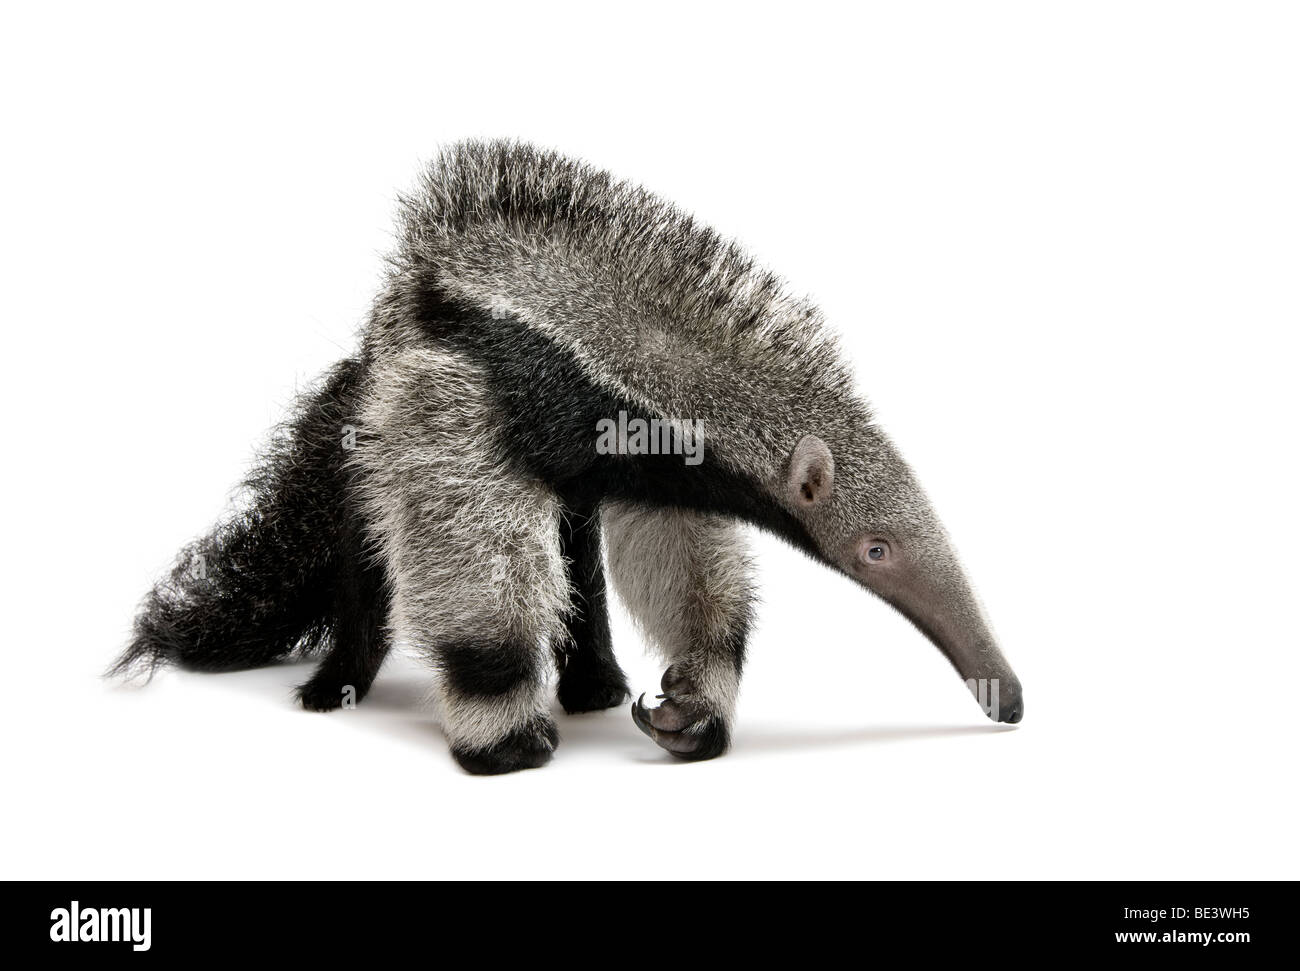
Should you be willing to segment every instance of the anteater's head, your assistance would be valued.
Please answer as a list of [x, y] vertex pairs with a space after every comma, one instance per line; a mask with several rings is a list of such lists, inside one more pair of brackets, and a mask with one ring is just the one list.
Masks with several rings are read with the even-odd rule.
[[836, 446], [811, 433], [795, 444], [786, 464], [783, 499], [811, 538], [820, 557], [896, 608], [946, 655], [994, 721], [1019, 722], [1024, 711], [1020, 682], [1004, 659], [949, 540], [911, 470], [888, 438], [874, 424], [857, 424], [851, 435], [832, 434]]

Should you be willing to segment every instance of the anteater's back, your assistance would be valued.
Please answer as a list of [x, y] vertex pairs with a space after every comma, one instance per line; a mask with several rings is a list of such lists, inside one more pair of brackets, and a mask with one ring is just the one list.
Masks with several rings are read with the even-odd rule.
[[[523, 323], [548, 342], [580, 361], [592, 380], [658, 414], [694, 416], [708, 423], [714, 455], [729, 455], [754, 468], [780, 460], [788, 442], [765, 442], [765, 429], [807, 427], [806, 416], [772, 412], [787, 402], [802, 402], [810, 414], [850, 413], [857, 422], [865, 406], [854, 396], [851, 377], [816, 307], [789, 295], [781, 281], [733, 243], [655, 195], [586, 164], [523, 143], [463, 142], [448, 149], [425, 171], [415, 191], [403, 198], [397, 248], [385, 297], [376, 316], [381, 345], [421, 341], [421, 310], [433, 294], [476, 307], [497, 319]], [[755, 427], [756, 414], [765, 414], [764, 428]]]

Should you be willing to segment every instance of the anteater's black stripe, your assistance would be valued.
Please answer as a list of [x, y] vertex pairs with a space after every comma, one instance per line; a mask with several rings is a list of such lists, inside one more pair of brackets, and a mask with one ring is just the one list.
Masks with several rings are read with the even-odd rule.
[[608, 498], [738, 517], [774, 533], [816, 557], [816, 546], [800, 522], [769, 496], [751, 476], [736, 471], [707, 453], [707, 422], [703, 463], [688, 466], [680, 455], [599, 455], [595, 449], [597, 421], [616, 418], [621, 410], [631, 418], [664, 418], [596, 385], [571, 354], [512, 317], [494, 319], [484, 312], [450, 300], [433, 286], [426, 286], [414, 310], [427, 334], [437, 342], [482, 364], [495, 397], [507, 414], [503, 434], [507, 456], [523, 473], [549, 483], [570, 508], [591, 507]]
[[482, 697], [497, 697], [539, 676], [539, 664], [531, 645], [524, 643], [506, 643], [476, 640], [452, 642], [438, 645], [438, 662], [445, 676], [446, 685], [457, 695], [463, 698]]

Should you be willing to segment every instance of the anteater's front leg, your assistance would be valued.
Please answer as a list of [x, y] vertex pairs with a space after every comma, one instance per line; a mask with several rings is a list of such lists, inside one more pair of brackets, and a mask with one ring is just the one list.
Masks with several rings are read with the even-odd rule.
[[473, 774], [497, 774], [544, 765], [551, 757], [559, 738], [549, 708], [552, 665], [547, 645], [563, 635], [563, 619], [569, 608], [567, 579], [558, 544], [558, 502], [540, 492], [494, 508], [501, 528], [478, 533], [472, 523], [443, 522], [440, 535], [429, 534], [396, 571], [392, 613], [399, 643], [410, 644], [430, 658], [437, 673], [436, 694], [442, 727], [457, 763]]
[[496, 774], [545, 764], [557, 744], [557, 732], [549, 711], [551, 662], [547, 645], [564, 636], [571, 592], [560, 545], [561, 504], [553, 492], [535, 480], [510, 472], [495, 437], [502, 421], [485, 391], [488, 381], [470, 363], [427, 348], [376, 364], [356, 452], [363, 475], [359, 493], [386, 570], [391, 597], [390, 622], [396, 646], [426, 655], [437, 672], [435, 691], [442, 727], [458, 764], [475, 774]]
[[662, 679], [662, 693], [658, 707], [646, 707], [643, 698], [633, 705], [632, 714], [638, 726], [660, 746], [684, 759], [706, 759], [722, 754], [728, 746], [754, 600], [751, 561], [738, 525], [720, 517], [675, 510], [657, 510], [615, 504], [604, 512], [611, 575], [616, 589], [647, 637], [671, 662]]
[[547, 645], [564, 634], [564, 619], [569, 609], [569, 585], [559, 547], [559, 503], [539, 487], [507, 482], [481, 484], [495, 493], [491, 519], [485, 523], [480, 515], [460, 515], [429, 529], [396, 559], [392, 612], [399, 642], [410, 643], [429, 657], [437, 672], [436, 692], [442, 727], [457, 763], [474, 774], [495, 774], [540, 766], [550, 760], [559, 738], [549, 708], [552, 665]]

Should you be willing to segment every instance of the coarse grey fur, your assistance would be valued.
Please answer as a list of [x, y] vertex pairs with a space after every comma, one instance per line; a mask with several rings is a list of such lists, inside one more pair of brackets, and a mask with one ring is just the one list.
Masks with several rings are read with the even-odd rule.
[[[670, 661], [660, 707], [632, 706], [636, 722], [665, 749], [688, 758], [720, 754], [730, 740], [744, 644], [754, 611], [753, 565], [739, 528], [744, 519], [773, 530], [897, 606], [940, 646], [964, 678], [1000, 680], [1001, 720], [1020, 720], [1020, 685], [1004, 660], [926, 496], [894, 446], [877, 426], [820, 314], [737, 247], [641, 188], [559, 155], [516, 142], [459, 143], [441, 154], [402, 203], [399, 241], [363, 337], [355, 409], [359, 437], [348, 457], [354, 503], [372, 556], [386, 577], [389, 635], [432, 661], [445, 733], [457, 757], [472, 771], [504, 771], [545, 762], [556, 739], [547, 690], [551, 652], [563, 660], [575, 619], [587, 609], [560, 537], [584, 504], [574, 499], [616, 466], [594, 464], [595, 428], [582, 442], [531, 447], [520, 421], [535, 420], [542, 439], [588, 403], [543, 395], [560, 384], [649, 415], [703, 421], [709, 486], [695, 499], [668, 486], [598, 489], [590, 515], [601, 525], [612, 584], [649, 640]], [[624, 685], [615, 665], [600, 697], [619, 698]], [[582, 474], [551, 472], [577, 464]]]

